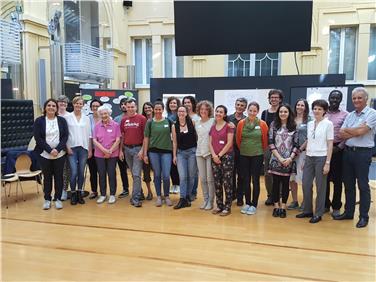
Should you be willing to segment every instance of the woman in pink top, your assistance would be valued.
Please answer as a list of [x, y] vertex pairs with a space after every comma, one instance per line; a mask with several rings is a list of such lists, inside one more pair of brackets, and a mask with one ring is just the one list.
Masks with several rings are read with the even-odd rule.
[[[213, 210], [212, 214], [220, 214], [222, 217], [231, 214], [233, 173], [234, 166], [233, 147], [234, 128], [232, 128], [227, 119], [227, 108], [222, 105], [216, 106], [215, 115], [215, 123], [211, 128], [209, 135], [209, 145], [212, 158], [212, 165], [216, 197], [217, 208]], [[224, 205], [223, 201], [223, 190], [224, 190], [226, 199]]]
[[116, 200], [115, 196], [116, 192], [116, 165], [119, 155], [119, 146], [121, 134], [120, 131], [120, 126], [110, 118], [112, 110], [105, 106], [99, 106], [98, 111], [101, 118], [101, 122], [97, 123], [94, 129], [93, 143], [95, 147], [94, 155], [96, 160], [99, 177], [99, 183], [101, 196], [97, 200], [98, 205], [102, 203], [106, 200], [107, 181], [105, 177], [109, 176], [110, 194], [108, 203], [113, 204]]

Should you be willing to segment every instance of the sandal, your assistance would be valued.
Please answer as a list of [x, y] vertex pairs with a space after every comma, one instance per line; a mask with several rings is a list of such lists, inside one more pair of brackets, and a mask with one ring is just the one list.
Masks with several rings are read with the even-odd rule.
[[212, 212], [212, 214], [218, 214], [222, 212], [223, 211], [219, 208], [215, 208]]
[[229, 210], [225, 210], [227, 209], [223, 210], [220, 214], [220, 216], [227, 216], [231, 214], [231, 211]]

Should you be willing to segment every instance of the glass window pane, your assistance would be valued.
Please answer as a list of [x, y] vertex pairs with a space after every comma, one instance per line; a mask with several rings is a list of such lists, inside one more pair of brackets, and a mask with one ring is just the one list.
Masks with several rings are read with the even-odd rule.
[[255, 58], [256, 56], [256, 60], [261, 60], [265, 58], [267, 53], [256, 53], [255, 56], [256, 54]]
[[345, 36], [344, 57], [344, 72], [346, 75], [346, 79], [349, 80], [353, 80], [354, 78], [355, 58], [356, 38], [356, 29], [354, 28], [345, 28]]
[[258, 60], [256, 60], [255, 63], [255, 74], [253, 75], [257, 76], [261, 76], [260, 67], [261, 69], [261, 62]]
[[234, 63], [230, 61], [228, 63], [228, 75], [229, 77], [233, 77], [234, 75]]
[[80, 39], [80, 21], [79, 23], [80, 17], [79, 2], [69, 1], [64, 1], [64, 20], [65, 38], [65, 42], [67, 43], [71, 43], [78, 42]]
[[135, 39], [134, 42], [135, 42], [134, 47], [135, 45], [135, 51], [134, 49], [135, 55], [135, 70], [136, 76], [135, 81], [136, 79], [136, 84], [142, 84], [143, 82], [143, 77], [142, 62], [143, 64], [142, 55], [142, 40], [140, 39]]
[[338, 73], [339, 69], [340, 46], [340, 41], [341, 30], [339, 29], [331, 29], [330, 32], [330, 38], [328, 59], [329, 61], [328, 73], [333, 74]]
[[150, 79], [152, 76], [152, 39], [146, 39], [146, 84], [150, 84]]
[[370, 37], [369, 55], [368, 58], [368, 80], [376, 80], [376, 24], [375, 26], [371, 26]]
[[170, 78], [173, 77], [172, 55], [172, 38], [165, 38], [164, 41], [164, 74], [166, 78]]
[[238, 55], [239, 54], [230, 54], [229, 56], [228, 54], [228, 59], [229, 61], [233, 61], [237, 59]]
[[[274, 76], [278, 75], [278, 60], [274, 60], [273, 59], [272, 66], [272, 75]], [[278, 59], [278, 55], [277, 58]]]
[[261, 61], [261, 76], [271, 76], [271, 60], [267, 58], [265, 58], [265, 59]]
[[182, 56], [177, 56], [176, 59], [176, 77], [184, 77], [184, 57]]
[[239, 54], [240, 58], [240, 59], [245, 61], [246, 60], [250, 60], [250, 54]]

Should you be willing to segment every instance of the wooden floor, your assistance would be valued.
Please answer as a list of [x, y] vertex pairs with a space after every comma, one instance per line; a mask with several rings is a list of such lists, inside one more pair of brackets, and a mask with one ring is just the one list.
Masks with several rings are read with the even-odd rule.
[[[9, 209], [5, 209], [4, 197], [2, 193], [2, 274], [1, 281], [130, 281], [178, 281], [286, 281], [290, 280], [327, 281], [375, 281], [376, 256], [375, 251], [375, 204], [371, 206], [369, 227], [362, 229], [355, 228], [356, 220], [339, 222], [333, 221], [327, 213], [321, 222], [315, 225], [309, 224], [307, 219], [295, 219], [296, 211], [289, 212], [286, 219], [272, 218], [272, 208], [264, 206], [265, 195], [263, 182], [259, 208], [256, 215], [250, 216], [240, 214], [240, 208], [235, 206], [230, 216], [224, 218], [199, 209], [201, 198], [195, 201], [190, 209], [175, 210], [164, 206], [160, 208], [154, 207], [154, 202], [145, 201], [142, 208], [135, 208], [129, 205], [129, 197], [119, 200], [113, 205], [103, 204], [98, 206], [94, 200], [88, 200], [84, 206], [75, 206], [65, 203], [63, 210], [52, 209], [46, 212], [41, 209], [43, 201], [42, 193], [37, 196], [34, 183], [23, 182], [27, 202], [20, 201], [16, 203], [13, 191], [9, 201]], [[172, 198], [176, 201], [179, 197], [175, 194]], [[375, 189], [371, 195], [375, 200]]]

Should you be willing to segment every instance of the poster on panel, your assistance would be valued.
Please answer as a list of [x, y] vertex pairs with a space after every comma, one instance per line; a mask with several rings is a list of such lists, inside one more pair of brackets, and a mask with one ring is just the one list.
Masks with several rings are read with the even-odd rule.
[[307, 94], [306, 98], [308, 102], [310, 110], [310, 114], [312, 117], [312, 105], [313, 101], [320, 99], [324, 99], [324, 100], [328, 101], [328, 99], [330, 92], [334, 90], [338, 90], [343, 94], [342, 101], [340, 105], [341, 110], [342, 109], [346, 111], [347, 107], [348, 87], [319, 87], [315, 88], [307, 88]]

